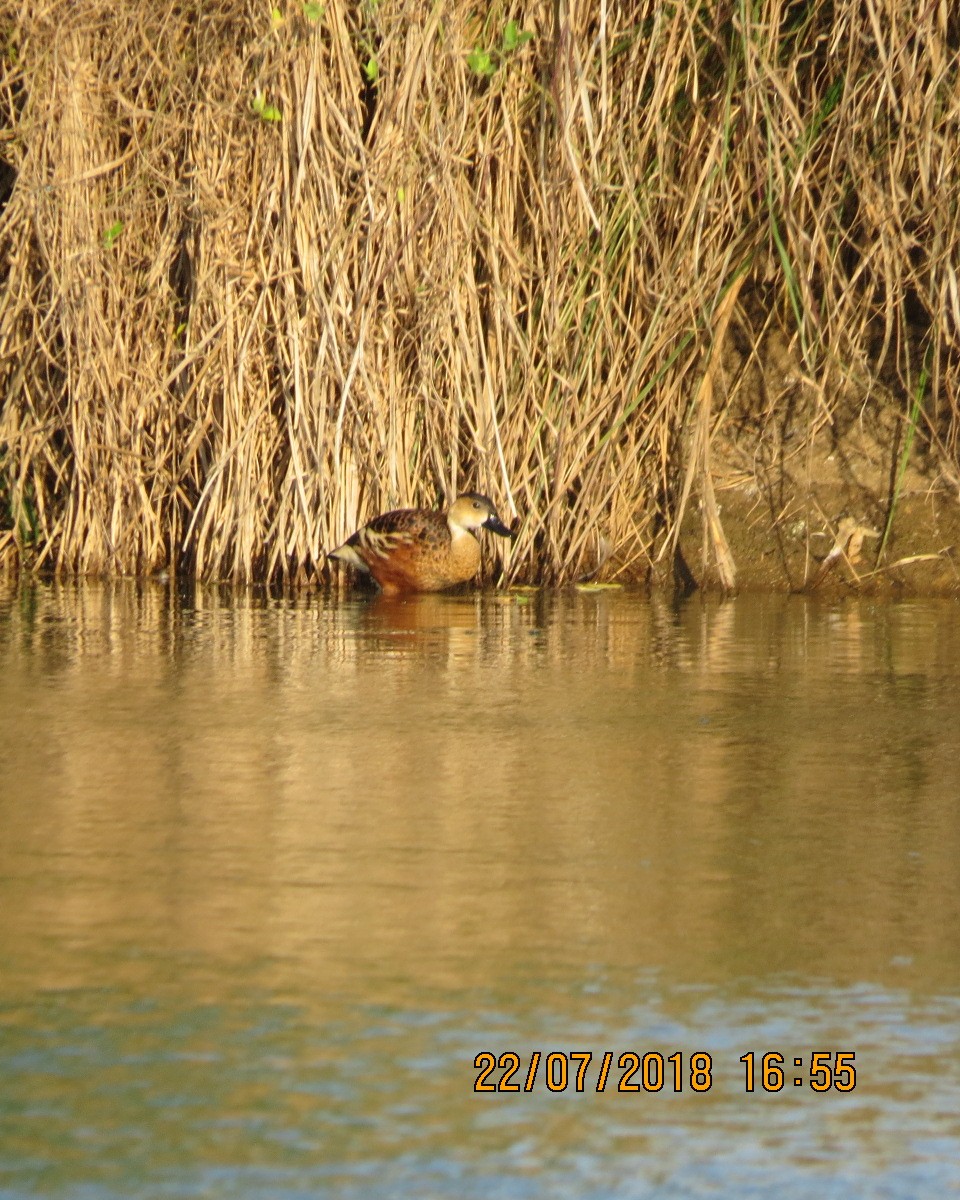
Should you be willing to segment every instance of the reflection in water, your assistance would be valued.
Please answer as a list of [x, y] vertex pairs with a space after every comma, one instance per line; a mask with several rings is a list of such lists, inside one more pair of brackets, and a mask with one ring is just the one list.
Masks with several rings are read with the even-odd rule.
[[[744, 1194], [773, 1185], [788, 1195], [939, 1195], [960, 1183], [958, 1009], [960, 1005], [959, 612], [951, 603], [831, 604], [785, 597], [670, 603], [627, 592], [514, 593], [340, 602], [318, 595], [277, 602], [252, 593], [125, 584], [71, 588], [36, 583], [0, 597], [0, 1129], [0, 1194], [181, 1195], [515, 1196]], [[532, 1050], [710, 1051], [717, 1073], [710, 1093], [474, 1095], [478, 1050]], [[746, 1095], [739, 1056], [752, 1049], [805, 1058], [816, 1049], [855, 1051], [860, 1078], [853, 1094], [816, 1096], [807, 1085]]]

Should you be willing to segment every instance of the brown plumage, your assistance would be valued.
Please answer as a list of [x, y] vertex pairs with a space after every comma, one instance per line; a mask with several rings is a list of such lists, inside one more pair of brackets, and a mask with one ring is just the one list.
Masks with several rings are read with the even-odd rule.
[[377, 516], [327, 556], [371, 575], [385, 594], [439, 591], [473, 579], [480, 567], [480, 551], [476, 531], [484, 527], [501, 536], [512, 537], [512, 532], [502, 523], [490, 499], [476, 493], [460, 495], [447, 512], [422, 509], [396, 510]]

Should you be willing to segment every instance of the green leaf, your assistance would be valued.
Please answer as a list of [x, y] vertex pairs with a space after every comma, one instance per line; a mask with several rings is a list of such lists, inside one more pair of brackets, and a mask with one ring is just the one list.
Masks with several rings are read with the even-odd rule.
[[118, 219], [112, 226], [105, 230], [102, 236], [103, 243], [106, 249], [112, 249], [122, 233], [124, 226], [124, 222]]
[[504, 52], [513, 52], [532, 39], [534, 35], [528, 31], [521, 31], [516, 20], [511, 19], [504, 28], [503, 39], [503, 46]]
[[495, 73], [496, 68], [490, 51], [477, 47], [467, 55], [467, 63], [470, 69], [477, 75], [483, 77], [490, 77]]
[[365, 76], [370, 83], [375, 83], [379, 77], [379, 68], [377, 60], [375, 56], [371, 56], [366, 63], [363, 68]]
[[276, 106], [267, 103], [263, 93], [258, 91], [255, 95], [251, 103], [252, 110], [261, 119], [267, 122], [278, 122], [282, 120], [282, 114]]
[[306, 19], [312, 23], [316, 23], [322, 18], [324, 11], [324, 6], [309, 0], [303, 4], [303, 13]]

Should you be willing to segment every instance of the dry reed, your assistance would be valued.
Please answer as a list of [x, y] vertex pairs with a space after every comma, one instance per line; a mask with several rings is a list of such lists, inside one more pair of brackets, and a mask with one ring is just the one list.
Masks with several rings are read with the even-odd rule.
[[955, 472], [958, 455], [960, 19], [946, 0], [906, 8], [898, 0], [764, 1], [711, 4], [566, 0], [473, 8], [456, 0], [255, 4], [248, 0], [2, 4], [0, 102], [0, 559], [81, 574], [186, 569], [208, 578], [296, 580], [308, 576], [331, 547], [375, 511], [481, 488], [521, 522], [504, 578], [558, 582], [592, 570], [605, 542], [615, 549], [607, 573], [636, 578], [669, 553], [691, 497], [701, 498], [705, 533], [724, 578], [732, 574], [712, 488], [710, 451], [737, 383], [715, 386], [722, 346], [735, 332], [742, 359], [756, 353], [773, 325], [793, 338], [807, 426], [830, 420], [833, 398], [845, 388], [909, 414], [925, 366], [921, 436]]

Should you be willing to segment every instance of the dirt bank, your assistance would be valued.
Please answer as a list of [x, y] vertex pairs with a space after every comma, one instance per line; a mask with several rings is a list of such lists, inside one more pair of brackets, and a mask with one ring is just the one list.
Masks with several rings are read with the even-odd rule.
[[700, 485], [692, 494], [680, 527], [675, 574], [706, 587], [723, 586], [724, 561], [737, 589], [764, 589], [852, 594], [960, 596], [960, 482], [951, 456], [938, 441], [936, 415], [913, 406], [906, 389], [895, 380], [868, 393], [849, 384], [823, 395], [804, 378], [795, 353], [778, 333], [763, 341], [763, 354], [750, 362], [732, 345], [726, 357], [709, 464], [713, 490], [713, 519], [709, 489]]

